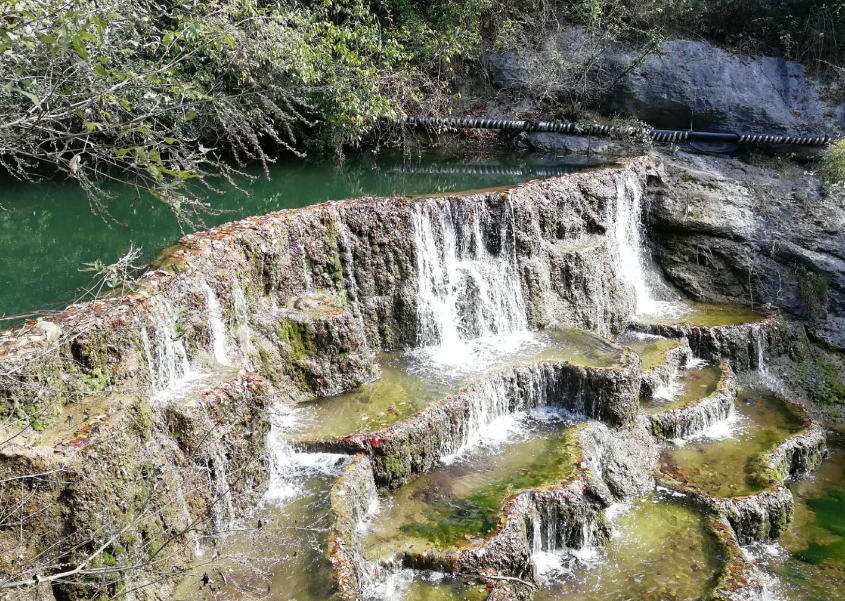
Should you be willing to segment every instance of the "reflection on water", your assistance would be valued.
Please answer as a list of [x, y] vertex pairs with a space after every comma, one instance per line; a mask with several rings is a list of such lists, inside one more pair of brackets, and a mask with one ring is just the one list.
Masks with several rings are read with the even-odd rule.
[[706, 597], [713, 585], [718, 574], [717, 541], [708, 526], [707, 518], [685, 506], [649, 497], [612, 521], [613, 534], [606, 548], [599, 551], [598, 561], [583, 563], [561, 556], [556, 566], [545, 562], [543, 576], [546, 585], [534, 596], [534, 601], [696, 601]]
[[[78, 298], [81, 288], [90, 283], [90, 274], [79, 271], [83, 264], [99, 259], [109, 264], [126, 252], [132, 242], [145, 250], [140, 260], [149, 261], [184, 234], [167, 206], [126, 187], [113, 186], [109, 188], [115, 199], [109, 203], [110, 218], [105, 219], [94, 213], [83, 192], [72, 182], [62, 181], [26, 184], [8, 178], [0, 182], [0, 316], [47, 308], [61, 308]], [[534, 164], [531, 159], [513, 156], [476, 161], [454, 160], [435, 154], [409, 158], [400, 155], [354, 158], [341, 163], [289, 159], [281, 159], [270, 168], [271, 180], [260, 178], [247, 186], [250, 196], [233, 191], [210, 199], [217, 213], [204, 218], [207, 227], [251, 215], [258, 215], [281, 209], [301, 207], [319, 202], [370, 195], [380, 196], [451, 192], [506, 185], [583, 169], [589, 165], [560, 160], [550, 164]], [[462, 168], [453, 172], [447, 166]], [[0, 322], [5, 328], [11, 322]]]

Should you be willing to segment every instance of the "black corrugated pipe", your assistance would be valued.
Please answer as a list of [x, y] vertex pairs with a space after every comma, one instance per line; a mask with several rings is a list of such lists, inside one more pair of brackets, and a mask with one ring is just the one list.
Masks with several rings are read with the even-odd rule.
[[490, 129], [520, 132], [552, 132], [577, 135], [612, 136], [632, 136], [638, 133], [644, 134], [657, 142], [681, 142], [694, 141], [727, 142], [739, 144], [786, 144], [816, 146], [826, 145], [833, 140], [827, 136], [810, 136], [755, 134], [745, 134], [640, 128], [552, 121], [525, 121], [456, 117], [439, 118], [435, 117], [409, 117], [405, 123], [413, 125], [467, 129]]

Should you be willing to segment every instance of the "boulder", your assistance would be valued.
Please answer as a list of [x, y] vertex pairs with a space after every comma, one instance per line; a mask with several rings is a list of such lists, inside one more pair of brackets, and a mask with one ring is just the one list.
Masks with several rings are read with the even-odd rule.
[[[759, 133], [784, 133], [810, 135], [837, 135], [845, 131], [845, 106], [827, 101], [835, 89], [813, 78], [802, 64], [775, 57], [758, 57], [731, 53], [705, 42], [679, 39], [664, 42], [658, 52], [650, 55], [637, 67], [627, 72], [640, 58], [641, 50], [622, 43], [588, 44], [589, 33], [583, 28], [571, 27], [550, 36], [539, 50], [530, 49], [492, 54], [487, 61], [490, 82], [502, 89], [526, 92], [538, 98], [551, 94], [564, 101], [572, 99], [591, 102], [605, 113], [630, 115], [657, 128]], [[541, 137], [536, 144], [548, 146], [549, 141]]]
[[661, 182], [649, 191], [648, 219], [654, 256], [666, 276], [674, 285], [695, 299], [712, 302], [771, 304], [802, 318], [817, 336], [840, 348], [845, 346], [845, 192], [827, 189], [813, 176], [794, 165], [778, 164], [752, 165], [733, 158], [678, 153], [667, 159]]

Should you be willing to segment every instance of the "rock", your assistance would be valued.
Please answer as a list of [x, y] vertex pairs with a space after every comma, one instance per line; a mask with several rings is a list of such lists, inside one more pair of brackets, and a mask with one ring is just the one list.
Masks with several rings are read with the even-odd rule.
[[825, 191], [819, 180], [796, 166], [781, 163], [757, 166], [729, 157], [692, 155], [680, 152], [667, 159], [661, 182], [654, 180], [647, 201], [649, 231], [655, 259], [671, 283], [693, 298], [709, 302], [771, 304], [802, 318], [818, 337], [841, 349], [845, 347], [845, 191]]
[[[807, 75], [804, 65], [773, 57], [753, 57], [728, 53], [705, 42], [685, 40], [674, 40], [663, 43], [659, 53], [648, 57], [642, 66], [621, 79], [606, 98], [610, 110], [634, 115], [655, 127], [664, 128], [738, 132], [783, 133], [818, 135], [837, 130], [835, 108], [823, 103], [821, 85]], [[626, 68], [634, 56], [626, 51], [611, 57], [619, 70]]]
[[[491, 82], [501, 89], [527, 92], [538, 98], [551, 94], [566, 102], [574, 99], [591, 102], [605, 113], [630, 115], [657, 128], [759, 133], [787, 133], [799, 135], [837, 134], [845, 131], [845, 106], [832, 105], [825, 100], [834, 89], [812, 78], [801, 64], [774, 57], [758, 57], [729, 53], [706, 42], [678, 39], [665, 41], [658, 52], [647, 57], [641, 65], [628, 72], [641, 55], [638, 49], [622, 43], [610, 43], [598, 49], [591, 45], [588, 32], [579, 26], [550, 34], [541, 48], [492, 54], [488, 57], [487, 66]], [[559, 140], [540, 138], [536, 145], [564, 149], [572, 143]]]
[[44, 336], [48, 344], [52, 344], [59, 340], [62, 330], [60, 326], [49, 321], [39, 320], [34, 327], [34, 330]]
[[623, 152], [621, 148], [617, 148], [609, 141], [605, 139], [568, 135], [550, 132], [531, 132], [524, 135], [524, 141], [528, 148], [536, 152], [559, 155], [572, 153], [583, 154], [591, 153], [606, 154], [614, 151], [621, 154]]
[[491, 83], [496, 86], [502, 89], [510, 89], [523, 87], [527, 84], [529, 75], [529, 70], [527, 66], [518, 54], [513, 51], [504, 52], [491, 54], [487, 59], [487, 68]]

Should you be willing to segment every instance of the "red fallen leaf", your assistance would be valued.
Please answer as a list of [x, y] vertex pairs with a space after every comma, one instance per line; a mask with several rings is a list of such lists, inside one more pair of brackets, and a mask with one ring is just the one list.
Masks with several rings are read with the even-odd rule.
[[383, 444], [384, 440], [378, 435], [377, 434], [373, 434], [370, 438], [370, 443], [372, 447], [377, 448], [381, 446]]

